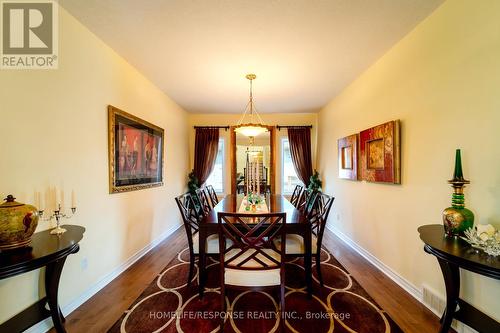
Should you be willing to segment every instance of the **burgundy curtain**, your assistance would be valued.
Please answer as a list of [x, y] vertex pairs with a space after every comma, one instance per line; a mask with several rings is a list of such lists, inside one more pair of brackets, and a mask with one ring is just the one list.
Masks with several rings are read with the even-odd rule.
[[312, 167], [311, 147], [311, 143], [310, 128], [306, 127], [302, 128], [288, 128], [288, 136], [292, 161], [294, 165], [295, 169], [300, 180], [307, 186], [308, 186], [310, 178], [313, 172]]
[[194, 168], [194, 173], [199, 182], [199, 186], [204, 184], [212, 171], [217, 157], [219, 137], [219, 128], [196, 128], [195, 145]]

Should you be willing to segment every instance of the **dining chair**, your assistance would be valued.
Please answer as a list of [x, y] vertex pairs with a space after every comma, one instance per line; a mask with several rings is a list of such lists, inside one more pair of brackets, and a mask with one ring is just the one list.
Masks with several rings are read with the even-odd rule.
[[[221, 301], [222, 313], [226, 312], [226, 304], [225, 299], [226, 289], [248, 289], [259, 290], [280, 287], [280, 315], [279, 319], [281, 331], [284, 331], [285, 291], [285, 258], [286, 244], [285, 237], [286, 213], [244, 214], [218, 212], [220, 277], [221, 283]], [[224, 316], [221, 316], [221, 332], [224, 326]], [[276, 247], [274, 243], [276, 239], [280, 240], [280, 246]], [[227, 240], [232, 242], [231, 246], [224, 246]]]
[[303, 187], [302, 185], [296, 185], [296, 186], [291, 197], [290, 201], [296, 208], [299, 202], [299, 199], [302, 193]]
[[[181, 214], [186, 232], [188, 243], [190, 262], [187, 286], [189, 286], [193, 277], [194, 271], [195, 258], [199, 255], [199, 226], [200, 222], [203, 217], [198, 213], [192, 193], [186, 193], [175, 198], [177, 204]], [[219, 254], [219, 249], [218, 234], [208, 236], [206, 243], [206, 254]]]
[[333, 204], [335, 198], [326, 194], [322, 193], [318, 193], [315, 205], [312, 210], [311, 215], [309, 222], [311, 225], [313, 238], [315, 238], [316, 244], [316, 251], [312, 251], [315, 256], [315, 259], [317, 271], [318, 276], [321, 286], [323, 286], [323, 282], [321, 270], [321, 258], [320, 260], [321, 253], [322, 243], [324, 232], [330, 211]]
[[300, 196], [299, 197], [298, 202], [296, 208], [303, 213], [309, 218], [314, 208], [317, 208], [317, 197], [319, 193], [318, 191], [310, 191], [307, 189], [303, 189]]
[[212, 185], [207, 185], [206, 187], [207, 193], [210, 199], [212, 206], [212, 208], [216, 206], [217, 205], [219, 201], [216, 193]]
[[[333, 202], [335, 198], [323, 193], [315, 192], [309, 196], [308, 204], [305, 205], [305, 210], [308, 222], [310, 224], [312, 236], [311, 249], [312, 254], [315, 258], [316, 267], [318, 276], [321, 286], [323, 286], [323, 280], [321, 270], [321, 253], [322, 241], [326, 224]], [[302, 236], [295, 234], [288, 234], [286, 237], [286, 256], [304, 256], [305, 252], [304, 240]], [[275, 241], [275, 246], [280, 246], [279, 241]]]
[[210, 206], [207, 194], [204, 188], [200, 188], [195, 191], [197, 201], [199, 205], [199, 209], [200, 214], [204, 216], [206, 215], [211, 211], [212, 207]]
[[309, 198], [309, 195], [312, 193], [305, 189], [300, 193], [300, 194], [297, 200], [297, 202], [295, 206], [297, 209], [302, 211], [305, 207], [306, 203]]

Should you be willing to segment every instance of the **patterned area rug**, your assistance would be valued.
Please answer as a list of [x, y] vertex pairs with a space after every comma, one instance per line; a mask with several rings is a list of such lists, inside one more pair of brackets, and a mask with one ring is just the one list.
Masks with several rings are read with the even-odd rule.
[[[327, 250], [322, 249], [322, 268], [324, 287], [320, 286], [314, 265], [313, 298], [309, 299], [305, 292], [305, 275], [302, 266], [302, 259], [293, 260], [286, 264], [286, 332], [357, 332], [376, 333], [403, 332], [394, 322], [372, 299]], [[189, 266], [189, 254], [185, 248], [156, 278], [114, 325], [109, 331], [113, 333], [171, 332], [202, 333], [219, 331], [220, 318], [219, 265], [213, 257], [208, 259], [208, 279], [205, 295], [201, 301], [198, 296], [197, 271], [189, 289], [186, 283]], [[226, 302], [231, 315], [225, 316], [224, 332], [262, 333], [267, 332], [279, 332], [279, 287], [268, 292], [238, 291], [228, 290]]]

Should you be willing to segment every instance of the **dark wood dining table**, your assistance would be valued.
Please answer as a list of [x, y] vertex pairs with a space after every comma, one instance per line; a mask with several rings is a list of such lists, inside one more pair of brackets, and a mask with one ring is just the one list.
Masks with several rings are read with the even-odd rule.
[[[311, 268], [312, 262], [311, 245], [312, 233], [311, 228], [305, 215], [291, 204], [283, 195], [277, 194], [268, 194], [266, 197], [267, 206], [270, 213], [286, 213], [286, 234], [297, 234], [303, 237], [305, 254], [304, 255], [305, 281], [308, 295], [312, 295], [312, 275]], [[218, 222], [217, 213], [223, 212], [237, 213], [244, 197], [241, 195], [229, 194], [216, 205], [201, 221], [199, 228], [199, 293], [201, 298], [203, 296], [204, 288], [206, 281], [206, 240], [210, 235], [218, 233]]]

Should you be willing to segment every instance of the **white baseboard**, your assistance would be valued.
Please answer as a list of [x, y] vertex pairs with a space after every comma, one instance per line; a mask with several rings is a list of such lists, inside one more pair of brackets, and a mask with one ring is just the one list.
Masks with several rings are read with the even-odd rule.
[[412, 296], [420, 302], [425, 305], [422, 301], [423, 297], [422, 291], [400, 275], [373, 255], [340, 231], [339, 229], [335, 228], [329, 224], [327, 224], [327, 228], [343, 241], [345, 243], [386, 275], [392, 280], [406, 291]]
[[[392, 280], [406, 291], [418, 301], [437, 316], [438, 318], [442, 316], [438, 312], [423, 301], [423, 291], [415, 286], [369, 252], [343, 233], [338, 229], [333, 227], [331, 224], [327, 224], [327, 228], [332, 232], [351, 248], [367, 260]], [[477, 333], [477, 331], [454, 319], [451, 326], [459, 333]]]
[[[160, 243], [175, 232], [175, 231], [183, 225], [181, 224], [173, 227], [167, 230], [157, 238], [137, 252], [118, 267], [88, 289], [78, 297], [62, 307], [62, 313], [66, 316], [75, 310], [117, 277]], [[53, 327], [53, 323], [50, 317], [38, 323], [28, 329], [23, 333], [45, 333]]]

